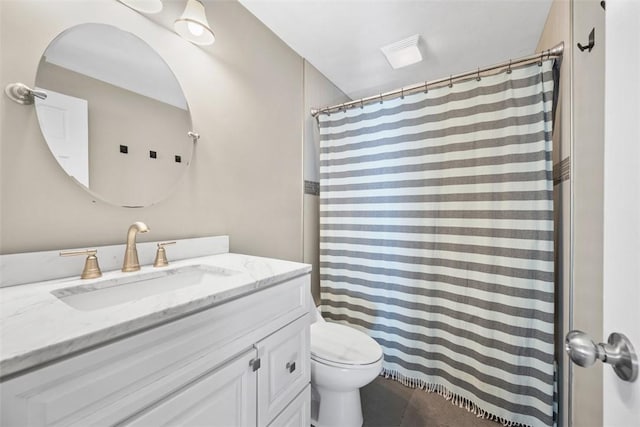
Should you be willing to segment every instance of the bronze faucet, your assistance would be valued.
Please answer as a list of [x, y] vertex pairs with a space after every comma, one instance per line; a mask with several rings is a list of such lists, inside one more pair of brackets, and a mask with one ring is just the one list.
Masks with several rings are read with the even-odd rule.
[[144, 233], [149, 231], [147, 225], [142, 222], [135, 222], [128, 229], [126, 246], [122, 271], [125, 272], [131, 272], [140, 270], [136, 245], [136, 237], [137, 233]]

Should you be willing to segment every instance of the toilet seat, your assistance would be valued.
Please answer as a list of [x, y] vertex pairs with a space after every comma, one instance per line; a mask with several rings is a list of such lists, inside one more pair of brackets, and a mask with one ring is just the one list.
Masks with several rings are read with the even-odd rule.
[[333, 366], [349, 368], [353, 369], [373, 364], [379, 361], [382, 357], [382, 352], [381, 348], [377, 342], [367, 335], [351, 327], [335, 323], [321, 322], [311, 324], [311, 358], [317, 362]]

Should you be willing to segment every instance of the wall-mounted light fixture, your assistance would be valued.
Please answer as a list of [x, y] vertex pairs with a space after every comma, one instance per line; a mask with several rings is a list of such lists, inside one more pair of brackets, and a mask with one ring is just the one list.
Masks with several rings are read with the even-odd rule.
[[203, 4], [200, 0], [188, 0], [184, 11], [180, 18], [175, 21], [174, 26], [175, 31], [182, 37], [195, 44], [202, 45], [210, 45], [216, 40], [213, 32], [210, 27], [206, 17], [205, 8]]
[[163, 8], [162, 0], [118, 0], [118, 1], [135, 10], [143, 13], [152, 14], [160, 12]]

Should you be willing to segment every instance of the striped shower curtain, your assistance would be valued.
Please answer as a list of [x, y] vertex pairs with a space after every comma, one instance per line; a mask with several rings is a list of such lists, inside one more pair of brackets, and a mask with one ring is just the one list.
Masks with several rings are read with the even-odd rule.
[[437, 392], [480, 416], [511, 424], [546, 426], [553, 425], [554, 365], [554, 305], [552, 140], [553, 60], [463, 82], [330, 115], [321, 115], [320, 251], [321, 299], [323, 315], [331, 321], [345, 322], [370, 334], [384, 349], [384, 374], [410, 385]]

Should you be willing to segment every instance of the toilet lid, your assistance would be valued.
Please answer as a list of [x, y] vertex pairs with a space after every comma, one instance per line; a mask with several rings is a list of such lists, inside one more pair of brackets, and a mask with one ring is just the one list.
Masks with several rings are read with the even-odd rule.
[[319, 322], [311, 325], [311, 354], [313, 358], [320, 359], [335, 363], [351, 365], [364, 365], [373, 363], [379, 360], [382, 356], [382, 350], [378, 343], [370, 337], [363, 333], [353, 328], [340, 324], [325, 322]]

